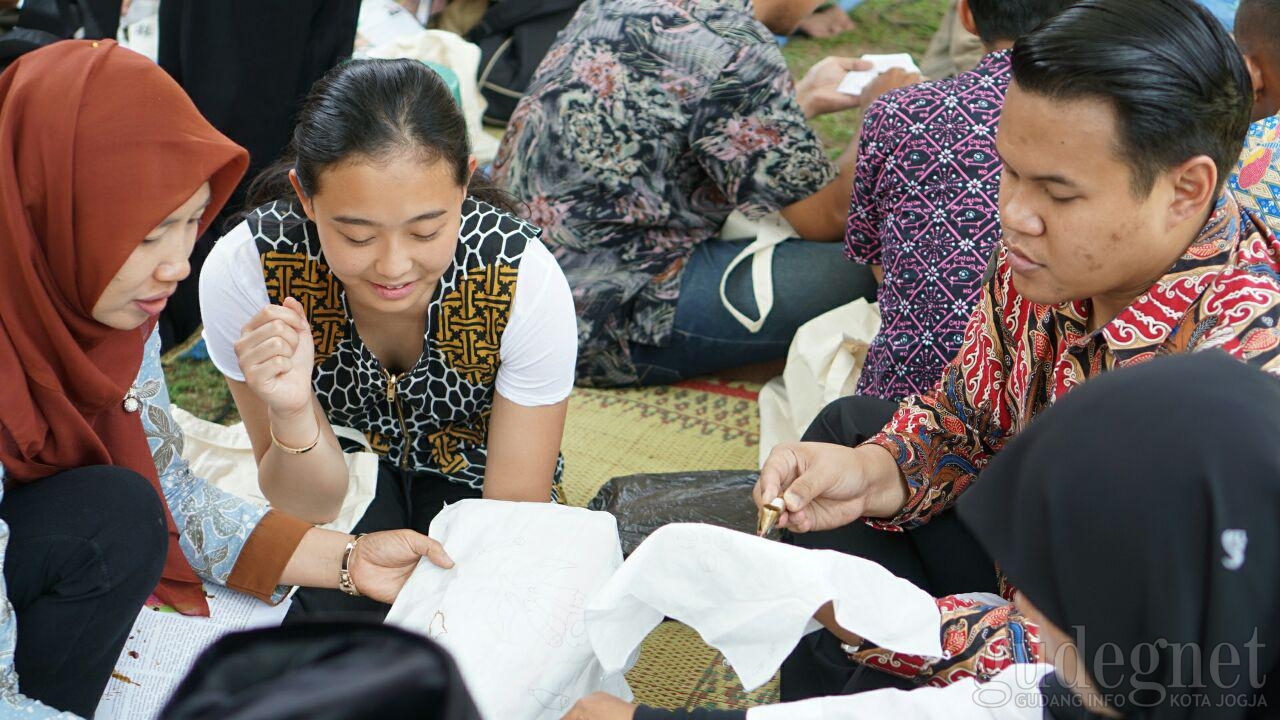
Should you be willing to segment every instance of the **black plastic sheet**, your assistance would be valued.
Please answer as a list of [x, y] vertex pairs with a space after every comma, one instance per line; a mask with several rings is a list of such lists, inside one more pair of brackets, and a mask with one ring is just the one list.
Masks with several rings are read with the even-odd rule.
[[649, 534], [666, 524], [690, 522], [705, 523], [749, 533], [755, 533], [757, 513], [751, 493], [759, 474], [753, 470], [718, 470], [692, 472], [630, 475], [613, 478], [605, 484], [588, 505], [589, 509], [606, 511], [614, 515], [617, 520], [624, 555], [629, 555]]

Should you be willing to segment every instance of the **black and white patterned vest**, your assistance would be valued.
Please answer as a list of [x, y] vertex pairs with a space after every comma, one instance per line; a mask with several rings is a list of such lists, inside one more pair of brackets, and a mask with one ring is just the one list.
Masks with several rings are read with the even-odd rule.
[[[487, 454], [486, 440], [494, 396], [502, 334], [510, 318], [520, 263], [528, 241], [539, 236], [541, 230], [488, 204], [468, 197], [463, 203], [458, 245], [453, 262], [440, 279], [429, 306], [423, 353], [413, 368], [397, 376], [386, 370], [359, 337], [346, 306], [345, 291], [324, 260], [315, 227], [292, 202], [280, 201], [262, 206], [249, 215], [247, 223], [260, 256], [269, 299], [275, 305], [292, 296], [300, 301], [311, 324], [315, 351], [313, 387], [330, 422], [362, 431], [375, 451], [400, 468], [434, 475], [478, 489], [483, 483]], [[562, 460], [554, 473], [557, 490], [561, 474]]]

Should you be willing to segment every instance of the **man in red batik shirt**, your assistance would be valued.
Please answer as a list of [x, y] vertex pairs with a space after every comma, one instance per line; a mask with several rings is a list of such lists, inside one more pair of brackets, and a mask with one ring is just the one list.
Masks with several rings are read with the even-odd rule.
[[[1019, 41], [1012, 52], [1013, 73], [996, 142], [1004, 167], [1000, 193], [1002, 237], [958, 354], [933, 390], [895, 404], [861, 396], [841, 399], [822, 411], [801, 442], [778, 446], [767, 461], [754, 493], [758, 505], [782, 496], [788, 508], [779, 522], [798, 546], [835, 549], [873, 559], [940, 598], [944, 658], [907, 657], [881, 650], [836, 627], [804, 639], [782, 670], [783, 700], [923, 684], [944, 685], [962, 677], [987, 677], [1011, 663], [1038, 659], [1038, 629], [1009, 604], [1015, 594], [951, 508], [997, 452], [1055, 400], [1092, 376], [1168, 354], [1214, 349], [1280, 375], [1280, 245], [1263, 223], [1243, 210], [1225, 186], [1246, 135], [1252, 95], [1248, 73], [1228, 33], [1193, 0], [1085, 0]], [[1207, 432], [1188, 417], [1187, 432]]]

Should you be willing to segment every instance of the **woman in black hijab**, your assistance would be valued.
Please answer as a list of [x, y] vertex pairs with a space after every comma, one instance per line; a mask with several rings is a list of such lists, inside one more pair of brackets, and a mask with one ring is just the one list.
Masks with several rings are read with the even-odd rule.
[[1050, 717], [1089, 717], [1088, 713], [1159, 719], [1280, 717], [1280, 694], [1270, 679], [1280, 656], [1280, 381], [1222, 354], [1211, 352], [1166, 358], [1100, 377], [1072, 392], [1002, 451], [959, 505], [959, 512], [1020, 592], [1018, 603], [1027, 615], [1040, 622], [1046, 660], [1059, 668], [1042, 686]]

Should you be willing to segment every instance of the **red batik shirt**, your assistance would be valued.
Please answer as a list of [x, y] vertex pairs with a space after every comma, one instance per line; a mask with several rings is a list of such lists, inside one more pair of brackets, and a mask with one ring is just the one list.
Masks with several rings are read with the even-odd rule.
[[[1280, 244], [1265, 224], [1243, 211], [1229, 192], [1220, 197], [1206, 226], [1178, 262], [1145, 293], [1097, 332], [1088, 331], [1091, 302], [1084, 300], [1055, 305], [1034, 304], [1018, 295], [1003, 247], [998, 250], [995, 269], [968, 324], [962, 348], [931, 392], [906, 399], [881, 433], [869, 440], [891, 452], [905, 477], [910, 494], [899, 515], [874, 525], [896, 531], [923, 523], [951, 506], [997, 452], [1058, 398], [1091, 377], [1111, 369], [1139, 364], [1161, 355], [1217, 349], [1280, 376]], [[966, 602], [962, 596], [938, 600], [943, 616], [943, 646], [948, 657], [940, 660], [897, 655], [873, 647], [852, 656], [857, 660], [928, 684], [943, 685], [964, 677], [991, 675], [1026, 654], [1036, 659], [1038, 631], [1012, 607], [995, 602]], [[1013, 588], [1002, 582], [1002, 596], [1012, 601]]]

